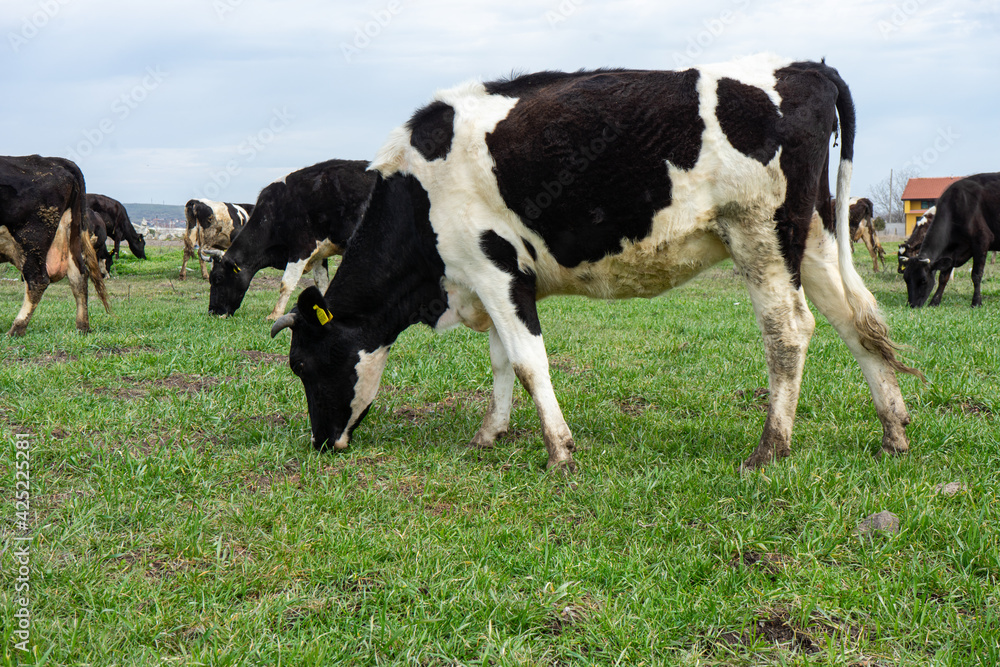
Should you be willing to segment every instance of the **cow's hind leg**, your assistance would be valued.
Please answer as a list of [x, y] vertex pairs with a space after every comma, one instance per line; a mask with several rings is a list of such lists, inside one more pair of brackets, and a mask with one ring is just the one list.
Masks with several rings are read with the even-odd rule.
[[516, 376], [496, 327], [492, 326], [489, 333], [491, 362], [494, 383], [492, 396], [481, 426], [470, 443], [473, 447], [487, 449], [492, 447], [496, 439], [507, 432], [512, 404], [513, 387]]
[[883, 317], [879, 313], [873, 296], [862, 285], [863, 292], [852, 295], [853, 309], [848, 299], [838, 265], [835, 238], [823, 230], [817, 218], [813, 223], [802, 265], [802, 283], [807, 296], [840, 335], [859, 364], [871, 392], [877, 413], [883, 428], [882, 452], [893, 454], [904, 454], [909, 448], [904, 428], [910, 421], [897, 381], [896, 372], [919, 373], [901, 364], [896, 358]]

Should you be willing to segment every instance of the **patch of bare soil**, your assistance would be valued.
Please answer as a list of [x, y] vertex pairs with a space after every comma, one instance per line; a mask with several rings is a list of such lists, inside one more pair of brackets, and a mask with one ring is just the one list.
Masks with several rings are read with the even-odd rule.
[[301, 465], [297, 460], [286, 461], [282, 469], [267, 472], [262, 474], [252, 473], [242, 478], [242, 485], [245, 490], [252, 493], [267, 493], [272, 486], [285, 482], [301, 489]]
[[616, 403], [621, 412], [632, 417], [636, 417], [640, 416], [645, 412], [651, 409], [655, 409], [655, 404], [640, 396], [630, 396], [623, 399], [617, 400]]
[[732, 567], [738, 567], [742, 565], [748, 568], [756, 568], [773, 575], [778, 573], [787, 566], [795, 562], [791, 556], [775, 553], [761, 553], [753, 550], [749, 550], [741, 554], [735, 554], [728, 564]]
[[585, 373], [592, 370], [592, 366], [578, 364], [576, 360], [566, 355], [553, 355], [549, 357], [549, 364], [550, 368], [569, 375], [577, 375]]
[[212, 376], [200, 376], [191, 374], [175, 373], [168, 377], [153, 380], [139, 379], [129, 376], [122, 376], [122, 381], [130, 386], [116, 388], [100, 387], [94, 387], [94, 392], [103, 395], [109, 395], [122, 400], [132, 400], [144, 398], [152, 388], [161, 388], [190, 395], [213, 388], [221, 382], [230, 378], [219, 378]]
[[253, 279], [249, 287], [249, 290], [256, 291], [277, 291], [280, 287], [281, 279], [278, 277], [258, 273]]
[[288, 359], [288, 354], [283, 354], [269, 353], [253, 350], [239, 350], [238, 352], [250, 361], [254, 363], [286, 363]]
[[120, 356], [142, 352], [160, 352], [160, 350], [151, 346], [139, 345], [141, 346], [127, 346], [123, 347], [117, 346], [102, 347], [97, 349], [93, 355], [97, 358], [102, 358], [110, 356]]
[[805, 626], [799, 626], [793, 618], [789, 608], [784, 605], [758, 610], [756, 619], [752, 625], [740, 631], [726, 631], [716, 636], [715, 643], [732, 648], [748, 648], [763, 641], [792, 652], [811, 654], [816, 653], [824, 649], [826, 645], [826, 637], [841, 637], [846, 636], [854, 642], [862, 638], [875, 639], [873, 632], [833, 616], [828, 616], [814, 612]]
[[466, 405], [486, 405], [489, 400], [489, 394], [483, 391], [466, 391], [450, 393], [441, 401], [419, 404], [405, 404], [393, 410], [393, 414], [408, 420], [413, 423], [418, 423], [433, 415], [457, 412], [461, 408]]
[[552, 634], [560, 634], [566, 630], [585, 621], [601, 608], [598, 602], [585, 595], [581, 600], [571, 603], [560, 602], [553, 605], [551, 617], [547, 625], [547, 630]]
[[740, 404], [740, 407], [745, 410], [767, 411], [769, 407], [769, 391], [767, 388], [759, 387], [752, 390], [738, 390], [734, 396]]
[[62, 350], [57, 350], [49, 353], [44, 353], [36, 357], [30, 358], [19, 359], [26, 363], [45, 366], [76, 361], [77, 357]]

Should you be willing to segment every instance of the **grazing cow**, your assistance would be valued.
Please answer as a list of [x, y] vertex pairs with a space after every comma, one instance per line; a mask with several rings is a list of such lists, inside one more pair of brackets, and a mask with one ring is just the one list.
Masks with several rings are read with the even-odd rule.
[[[919, 373], [897, 361], [878, 307], [852, 265], [847, 207], [856, 120], [849, 90], [835, 70], [822, 63], [782, 61], [767, 55], [680, 71], [611, 70], [537, 73], [490, 83], [473, 82], [439, 93], [391, 135], [371, 166], [381, 173], [364, 219], [352, 238], [325, 296], [313, 286], [300, 293], [296, 308], [273, 324], [272, 336], [291, 326], [290, 366], [304, 384], [315, 448], [345, 449], [376, 395], [390, 346], [402, 330], [419, 321], [439, 329], [461, 323], [489, 334], [495, 391], [473, 445], [489, 446], [507, 429], [515, 376], [532, 396], [541, 421], [549, 468], [575, 469], [573, 439], [553, 392], [535, 300], [554, 294], [578, 294], [602, 299], [657, 296], [729, 256], [748, 287], [765, 344], [770, 390], [769, 410], [760, 442], [742, 466], [753, 469], [788, 454], [807, 345], [815, 325], [804, 292], [830, 321], [861, 365], [883, 427], [882, 451], [897, 454], [909, 450], [904, 427], [910, 420], [897, 383], [896, 372]], [[838, 115], [842, 132], [835, 225], [830, 200], [827, 161]]]
[[918, 255], [922, 246], [924, 238], [929, 227], [928, 223], [934, 220], [936, 212], [936, 206], [932, 206], [931, 208], [927, 209], [922, 217], [918, 219], [913, 231], [908, 239], [899, 245], [897, 252], [897, 260], [898, 262], [897, 273], [902, 274], [907, 263]]
[[108, 277], [113, 260], [112, 254], [108, 252], [106, 245], [108, 236], [107, 233], [107, 225], [103, 216], [90, 208], [87, 208], [85, 212], [84, 223], [83, 229], [90, 235], [90, 240], [96, 256], [99, 266], [104, 266], [101, 270], [103, 276]]
[[242, 229], [253, 210], [253, 205], [217, 202], [206, 199], [192, 199], [185, 204], [186, 226], [182, 264], [179, 278], [186, 279], [186, 263], [190, 257], [198, 257], [202, 277], [208, 280], [208, 272], [205, 264], [206, 260], [203, 252], [210, 248], [227, 249]]
[[375, 173], [366, 171], [367, 163], [360, 161], [330, 160], [294, 172], [264, 188], [259, 196], [253, 212], [243, 230], [227, 251], [207, 250], [215, 259], [210, 278], [209, 313], [228, 316], [238, 309], [254, 275], [264, 267], [284, 269], [278, 301], [268, 319], [275, 320], [283, 314], [289, 298], [305, 271], [313, 270], [316, 283], [324, 291], [329, 281], [324, 259], [335, 254], [341, 254], [362, 217], [376, 179]]
[[145, 237], [137, 232], [131, 222], [124, 206], [118, 201], [104, 195], [88, 193], [87, 198], [88, 207], [101, 215], [107, 223], [107, 237], [114, 241], [113, 255], [119, 258], [120, 250], [120, 245], [123, 240], [128, 244], [133, 255], [139, 259], [146, 259], [145, 250]]
[[871, 200], [864, 198], [854, 198], [850, 199], [849, 215], [850, 231], [853, 251], [853, 244], [861, 240], [869, 252], [873, 262], [873, 272], [879, 272], [879, 261], [885, 269], [885, 251], [878, 240], [877, 233], [873, 225], [874, 208]]
[[8, 333], [12, 336], [23, 335], [30, 319], [48, 285], [67, 276], [76, 302], [76, 327], [82, 332], [89, 331], [87, 278], [89, 274], [106, 309], [110, 312], [107, 295], [90, 238], [83, 230], [85, 211], [85, 180], [77, 165], [69, 160], [32, 155], [23, 157], [0, 157], [0, 261], [13, 263], [22, 275], [26, 286], [24, 302]]
[[1000, 173], [985, 173], [971, 176], [952, 183], [937, 200], [935, 215], [929, 223], [918, 254], [904, 265], [903, 277], [907, 285], [908, 301], [911, 307], [919, 308], [927, 301], [933, 287], [933, 271], [941, 271], [939, 288], [930, 302], [931, 306], [939, 305], [949, 272], [973, 259], [972, 278], [974, 289], [971, 306], [976, 307], [982, 304], [981, 283], [989, 250], [1000, 250]]

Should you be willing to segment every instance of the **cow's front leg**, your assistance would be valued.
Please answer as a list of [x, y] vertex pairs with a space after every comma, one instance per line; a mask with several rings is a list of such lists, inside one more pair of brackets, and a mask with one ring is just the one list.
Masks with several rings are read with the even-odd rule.
[[484, 269], [491, 264], [494, 270], [478, 270], [468, 276], [467, 284], [473, 287], [488, 312], [514, 372], [534, 401], [541, 422], [543, 437], [548, 453], [548, 468], [572, 472], [577, 469], [571, 453], [575, 450], [573, 439], [554, 394], [549, 373], [549, 367], [536, 308], [536, 277], [530, 266], [530, 253], [522, 242], [518, 244], [525, 250], [520, 254], [516, 246], [492, 231], [482, 232], [479, 246], [484, 256]]
[[986, 258], [988, 251], [973, 256], [973, 265], [971, 274], [974, 290], [971, 307], [978, 307], [982, 305], [981, 284], [985, 269], [986, 262]]
[[515, 374], [496, 327], [492, 326], [489, 333], [491, 363], [493, 375], [493, 393], [481, 426], [470, 443], [473, 447], [488, 449], [492, 447], [496, 439], [507, 432], [512, 405], [512, 399]]
[[292, 293], [298, 284], [303, 274], [303, 270], [307, 262], [306, 258], [286, 264], [286, 268], [281, 280], [278, 300], [271, 314], [268, 315], [266, 319], [272, 321], [276, 320], [284, 314], [287, 303]]
[[317, 288], [325, 294], [329, 285], [329, 280], [328, 263], [325, 258], [320, 264], [315, 265], [312, 271], [314, 281]]
[[954, 269], [952, 268], [947, 268], [939, 272], [939, 283], [938, 288], [928, 305], [933, 307], [940, 305], [944, 291], [953, 273]]
[[8, 333], [9, 336], [23, 336], [28, 324], [50, 281], [44, 269], [44, 263], [40, 266], [35, 262], [29, 259], [24, 266], [25, 295], [21, 309], [15, 318], [11, 328]]

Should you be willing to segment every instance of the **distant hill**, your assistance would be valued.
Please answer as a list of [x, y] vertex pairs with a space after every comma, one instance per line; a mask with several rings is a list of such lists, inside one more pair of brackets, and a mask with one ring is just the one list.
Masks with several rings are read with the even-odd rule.
[[130, 219], [135, 224], [139, 224], [143, 218], [150, 220], [157, 218], [165, 220], [176, 220], [185, 221], [184, 205], [174, 205], [138, 203], [123, 203], [126, 209]]

